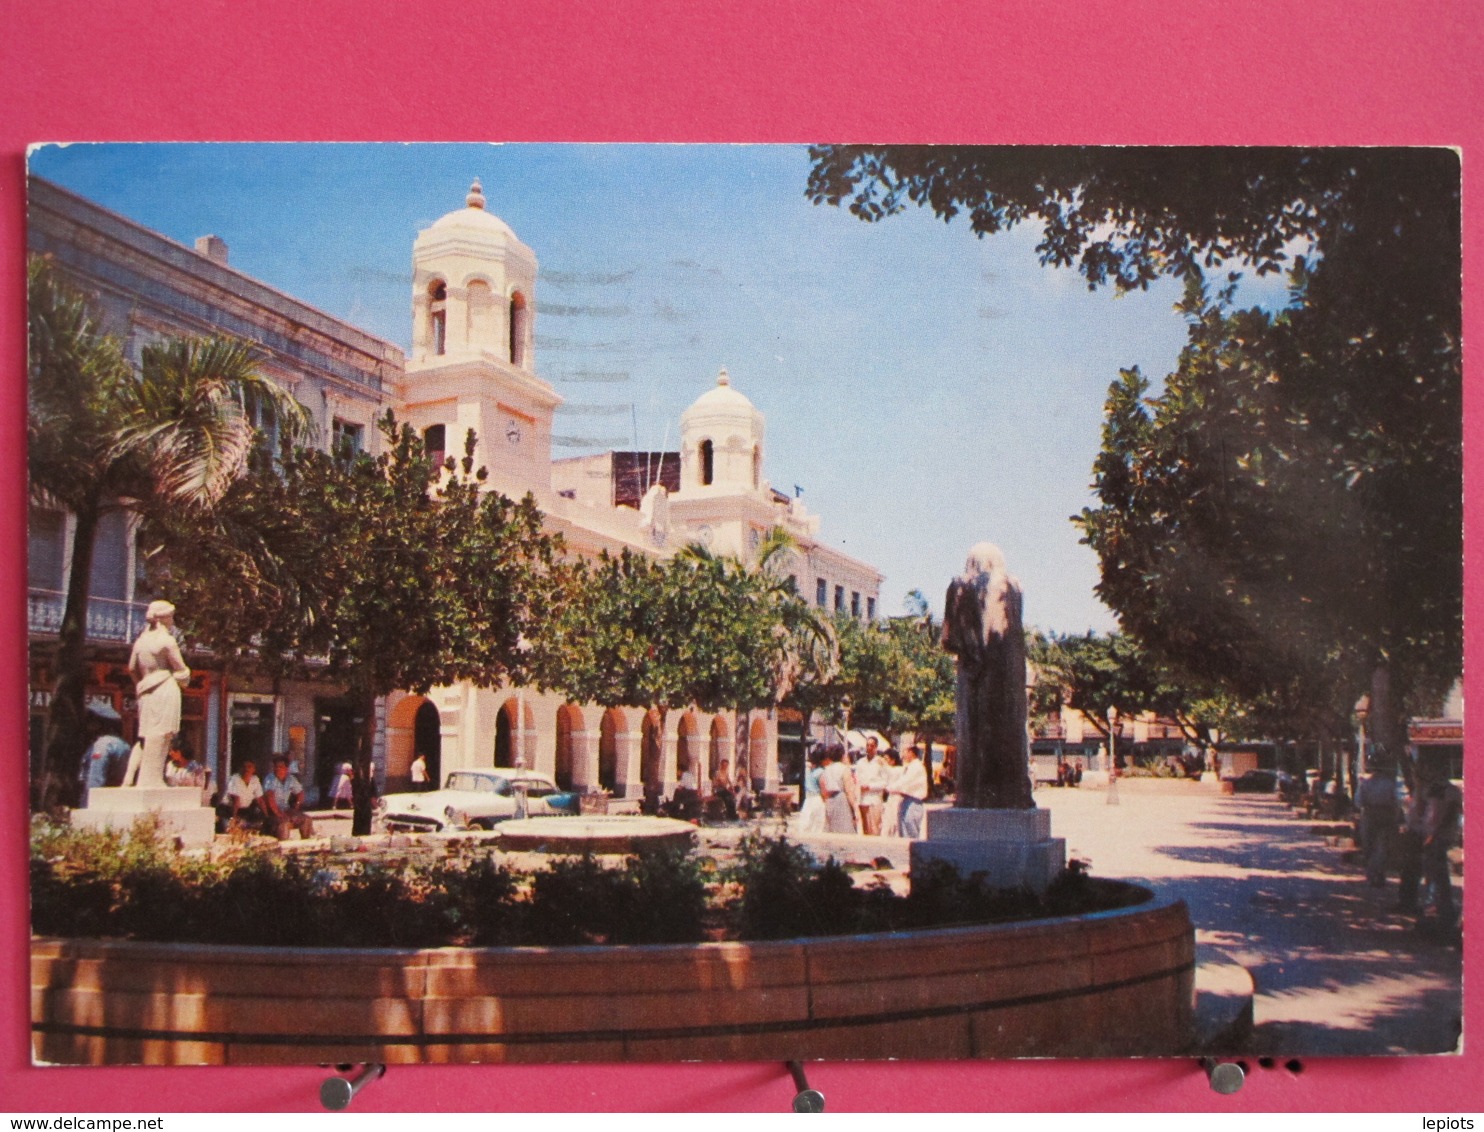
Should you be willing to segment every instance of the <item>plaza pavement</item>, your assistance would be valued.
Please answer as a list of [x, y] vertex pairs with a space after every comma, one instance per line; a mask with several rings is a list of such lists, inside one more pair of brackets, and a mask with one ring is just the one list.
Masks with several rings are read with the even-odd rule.
[[[1256, 989], [1251, 1054], [1279, 1057], [1452, 1052], [1460, 1043], [1462, 952], [1457, 943], [1437, 942], [1413, 930], [1413, 919], [1391, 910], [1397, 898], [1394, 876], [1382, 890], [1370, 888], [1358, 866], [1274, 796], [1222, 794], [1213, 785], [1162, 779], [1123, 779], [1117, 785], [1118, 804], [1110, 805], [1104, 789], [1037, 789], [1036, 803], [1052, 811], [1052, 835], [1066, 838], [1069, 856], [1089, 860], [1093, 875], [1137, 881], [1186, 900], [1201, 945], [1214, 946], [1250, 970]], [[822, 834], [799, 839], [817, 850], [862, 863], [886, 856], [895, 870], [906, 868], [906, 841]], [[1461, 881], [1455, 877], [1455, 894], [1462, 908]]]

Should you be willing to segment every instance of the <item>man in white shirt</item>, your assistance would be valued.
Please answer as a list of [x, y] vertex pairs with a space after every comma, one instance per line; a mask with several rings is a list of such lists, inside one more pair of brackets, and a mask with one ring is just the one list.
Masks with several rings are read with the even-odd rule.
[[681, 774], [671, 801], [671, 810], [673, 815], [681, 820], [699, 822], [701, 818], [701, 797], [698, 786], [698, 779], [693, 765], [688, 765]]
[[411, 783], [414, 791], [423, 792], [428, 790], [431, 786], [429, 771], [425, 754], [420, 751], [413, 761], [410, 770]]
[[859, 805], [861, 821], [861, 833], [869, 835], [881, 835], [882, 815], [885, 801], [886, 767], [878, 752], [878, 743], [873, 737], [867, 741], [864, 757], [856, 763], [854, 768], [860, 795]]
[[219, 820], [217, 832], [226, 832], [228, 822], [249, 822], [255, 824], [261, 823], [263, 819], [263, 786], [256, 774], [256, 766], [254, 760], [246, 759], [241, 765], [239, 772], [230, 777], [217, 810]]
[[926, 769], [920, 758], [920, 749], [914, 746], [906, 751], [900, 777], [892, 787], [892, 792], [902, 796], [899, 823], [900, 836], [911, 839], [921, 838], [925, 798], [929, 795]]
[[262, 801], [266, 816], [266, 828], [280, 840], [287, 840], [291, 831], [297, 829], [304, 840], [315, 836], [311, 818], [301, 808], [303, 793], [299, 780], [289, 772], [289, 761], [285, 755], [277, 755], [273, 761], [273, 772], [262, 786]]

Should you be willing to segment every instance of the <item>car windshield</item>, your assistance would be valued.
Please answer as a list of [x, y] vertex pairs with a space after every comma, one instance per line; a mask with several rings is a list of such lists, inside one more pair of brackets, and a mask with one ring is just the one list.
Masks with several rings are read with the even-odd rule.
[[503, 795], [510, 793], [510, 785], [506, 779], [496, 776], [467, 772], [453, 772], [448, 775], [444, 789], [473, 792], [485, 792]]

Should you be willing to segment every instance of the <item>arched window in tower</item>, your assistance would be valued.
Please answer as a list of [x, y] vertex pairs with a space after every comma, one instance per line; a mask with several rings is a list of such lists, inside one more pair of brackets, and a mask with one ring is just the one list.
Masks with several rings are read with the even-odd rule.
[[442, 466], [446, 455], [445, 436], [445, 425], [440, 424], [431, 426], [423, 432], [423, 437], [425, 452], [427, 459], [436, 466]]
[[467, 341], [471, 349], [493, 348], [498, 340], [495, 328], [495, 297], [488, 283], [481, 280], [472, 280], [467, 285]]
[[752, 486], [754, 490], [760, 486], [761, 456], [760, 446], [755, 444], [752, 451]]
[[512, 365], [521, 366], [525, 364], [525, 344], [527, 336], [528, 310], [525, 297], [518, 291], [512, 294], [510, 302], [509, 335], [509, 356]]
[[434, 280], [429, 286], [430, 312], [430, 350], [436, 356], [445, 355], [446, 349], [447, 288], [443, 280]]
[[700, 481], [702, 486], [708, 486], [713, 483], [714, 475], [714, 451], [713, 442], [709, 439], [705, 439], [699, 444]]

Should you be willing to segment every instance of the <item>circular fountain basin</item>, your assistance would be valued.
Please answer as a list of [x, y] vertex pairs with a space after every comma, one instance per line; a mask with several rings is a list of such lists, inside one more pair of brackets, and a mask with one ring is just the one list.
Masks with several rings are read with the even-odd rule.
[[693, 825], [673, 819], [626, 815], [591, 815], [571, 817], [541, 817], [503, 822], [497, 828], [500, 850], [531, 851], [559, 854], [629, 854], [644, 848], [667, 846], [688, 848], [696, 844], [697, 832]]

